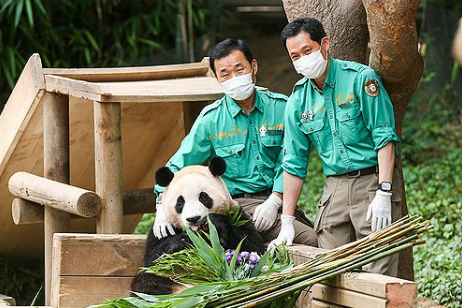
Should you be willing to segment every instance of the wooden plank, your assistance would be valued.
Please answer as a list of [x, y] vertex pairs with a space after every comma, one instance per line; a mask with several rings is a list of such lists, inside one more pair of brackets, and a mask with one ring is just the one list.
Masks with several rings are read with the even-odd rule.
[[44, 92], [45, 86], [44, 77], [43, 77], [41, 60], [38, 54], [33, 54], [29, 59], [24, 68], [0, 116], [0, 129], [2, 136], [2, 141], [0, 144], [0, 174], [1, 176], [10, 157], [15, 149], [41, 98]]
[[387, 308], [387, 300], [347, 290], [335, 288], [327, 286], [320, 284], [316, 284], [311, 288], [313, 295], [313, 299], [319, 300], [330, 303], [350, 307], [357, 307], [380, 308]]
[[50, 92], [57, 93], [90, 100], [95, 100], [100, 101], [102, 95], [106, 95], [105, 88], [97, 84], [84, 81], [78, 80], [57, 76], [49, 75], [45, 75], [46, 91]]
[[[311, 305], [312, 308], [347, 308], [349, 307], [334, 304], [325, 302], [318, 300], [312, 300]], [[361, 305], [360, 307], [362, 307]]]
[[215, 78], [209, 77], [197, 77], [189, 78], [143, 81], [113, 82], [90, 82], [50, 75], [45, 75], [46, 85], [46, 90], [48, 91], [101, 102], [120, 102], [124, 103], [129, 102], [145, 103], [150, 102], [185, 102], [212, 101], [223, 97], [223, 90]]
[[121, 103], [102, 103], [94, 101], [95, 141], [95, 170], [96, 192], [102, 199], [102, 207], [97, 219], [97, 233], [121, 233], [123, 229], [123, 213], [122, 190], [122, 155], [121, 132]]
[[[10, 182], [16, 175], [19, 179], [19, 184], [23, 180], [27, 181], [28, 186], [35, 188], [33, 184], [35, 180], [41, 180], [57, 184], [59, 187], [66, 185], [57, 183], [69, 183], [70, 177], [69, 154], [69, 100], [68, 96], [45, 93], [43, 98], [44, 144], [44, 175], [46, 179], [25, 173], [17, 173], [10, 178]], [[52, 254], [53, 244], [53, 234], [56, 232], [70, 232], [70, 217], [69, 213], [47, 206], [44, 212], [45, 231], [44, 229], [45, 245], [45, 304], [49, 305], [51, 301]], [[57, 189], [42, 187], [38, 189], [29, 189], [25, 187], [26, 195], [39, 196], [43, 196], [52, 198], [57, 195], [48, 195], [43, 192], [48, 190], [54, 193], [66, 191], [65, 189]], [[66, 200], [62, 206], [67, 207]], [[38, 201], [33, 199], [30, 201]]]
[[59, 290], [57, 296], [57, 305], [52, 305], [55, 307], [66, 308], [77, 307], [79, 308], [102, 303], [106, 300], [121, 297], [125, 297], [130, 296], [130, 284], [133, 278], [134, 277], [99, 277], [91, 276], [87, 277], [81, 276], [76, 277], [72, 276], [64, 276], [59, 278]]
[[99, 234], [95, 235], [87, 234], [55, 234], [54, 242], [56, 247], [60, 248], [55, 251], [54, 258], [54, 262], [58, 262], [59, 270], [59, 276], [64, 276], [68, 275], [77, 276], [133, 276], [137, 274], [140, 266], [142, 266], [144, 250], [146, 239], [146, 235], [119, 235]]
[[46, 68], [43, 70], [45, 74], [60, 76], [74, 79], [98, 82], [113, 81], [132, 81], [153, 80], [164, 79], [181, 78], [201, 76], [205, 76], [209, 70], [208, 62], [204, 61], [200, 63], [149, 66], [127, 67], [105, 68]]

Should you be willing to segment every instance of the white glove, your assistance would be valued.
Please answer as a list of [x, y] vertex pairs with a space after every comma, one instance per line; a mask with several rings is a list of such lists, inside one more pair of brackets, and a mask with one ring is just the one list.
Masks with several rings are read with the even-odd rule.
[[290, 215], [281, 215], [281, 229], [277, 238], [271, 242], [268, 246], [268, 250], [273, 250], [275, 247], [285, 243], [286, 245], [291, 246], [294, 238], [295, 236], [295, 231], [293, 223], [295, 219], [295, 217]]
[[372, 217], [371, 226], [371, 230], [374, 232], [380, 230], [385, 227], [391, 224], [391, 199], [392, 193], [385, 192], [381, 190], [377, 190], [376, 194], [369, 206], [366, 217], [366, 221], [370, 221]]
[[253, 220], [255, 224], [256, 229], [260, 232], [268, 230], [274, 223], [277, 217], [278, 209], [282, 206], [283, 202], [279, 197], [272, 193], [263, 203], [256, 207], [255, 211], [253, 215]]
[[153, 232], [155, 236], [159, 239], [169, 236], [168, 232], [171, 236], [176, 234], [173, 227], [167, 219], [165, 214], [162, 208], [162, 206], [157, 206], [157, 208], [154, 225], [153, 226]]

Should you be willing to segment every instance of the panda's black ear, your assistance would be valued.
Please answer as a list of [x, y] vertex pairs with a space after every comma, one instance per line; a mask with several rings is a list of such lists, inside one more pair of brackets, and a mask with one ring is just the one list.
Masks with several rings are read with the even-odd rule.
[[174, 176], [174, 174], [169, 168], [165, 167], [162, 167], [156, 171], [155, 178], [156, 183], [161, 186], [165, 187], [169, 185], [172, 180]]
[[214, 177], [220, 176], [224, 174], [226, 170], [226, 164], [224, 160], [220, 157], [215, 157], [210, 161], [209, 165], [209, 169]]

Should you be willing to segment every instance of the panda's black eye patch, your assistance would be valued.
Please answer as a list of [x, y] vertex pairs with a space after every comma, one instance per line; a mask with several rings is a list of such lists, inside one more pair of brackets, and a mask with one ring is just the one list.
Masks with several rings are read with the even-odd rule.
[[177, 201], [175, 207], [176, 210], [178, 214], [182, 213], [183, 207], [184, 207], [185, 201], [183, 196], [179, 196], [177, 199]]
[[204, 206], [210, 209], [213, 207], [213, 201], [211, 197], [205, 192], [201, 192], [199, 196], [199, 201], [204, 204]]

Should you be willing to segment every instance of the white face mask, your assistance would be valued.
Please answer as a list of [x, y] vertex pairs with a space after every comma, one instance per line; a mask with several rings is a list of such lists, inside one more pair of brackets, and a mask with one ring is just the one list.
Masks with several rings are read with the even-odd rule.
[[244, 75], [235, 77], [231, 79], [221, 83], [221, 85], [225, 92], [225, 94], [229, 96], [235, 100], [244, 100], [250, 97], [254, 91], [255, 85], [252, 80], [252, 72]]
[[324, 59], [324, 58], [321, 52], [321, 48], [318, 50], [308, 55], [303, 56], [299, 59], [293, 62], [293, 64], [297, 72], [298, 73], [303, 75], [310, 79], [316, 79], [322, 76], [326, 70], [328, 61]]

